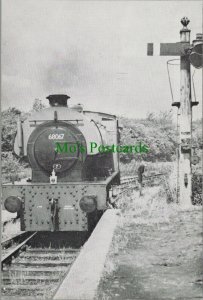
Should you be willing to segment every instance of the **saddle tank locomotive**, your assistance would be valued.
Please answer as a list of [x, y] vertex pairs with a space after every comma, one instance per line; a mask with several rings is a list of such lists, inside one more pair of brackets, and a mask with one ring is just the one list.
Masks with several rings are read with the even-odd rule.
[[[46, 98], [49, 100], [50, 107], [34, 113], [25, 121], [18, 120], [17, 129], [14, 145], [14, 152], [20, 157], [27, 157], [32, 171], [32, 176], [28, 179], [5, 184], [3, 186], [3, 197], [5, 209], [10, 212], [17, 213], [20, 218], [21, 226], [21, 230], [26, 231], [88, 231], [94, 226], [102, 214], [107, 208], [109, 203], [112, 186], [120, 183], [119, 160], [118, 153], [100, 153], [98, 148], [91, 149], [92, 142], [95, 145], [117, 145], [119, 142], [119, 134], [118, 121], [115, 116], [98, 112], [84, 111], [81, 105], [70, 107], [67, 104], [69, 97], [66, 95], [51, 95]], [[56, 151], [56, 144], [64, 151]]]

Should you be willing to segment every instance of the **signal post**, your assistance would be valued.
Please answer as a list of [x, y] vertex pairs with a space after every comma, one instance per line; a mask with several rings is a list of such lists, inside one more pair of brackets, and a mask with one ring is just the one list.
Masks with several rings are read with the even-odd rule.
[[[201, 68], [203, 65], [203, 42], [201, 34], [197, 34], [197, 38], [190, 46], [190, 31], [187, 27], [189, 20], [185, 17], [181, 19], [183, 27], [180, 31], [180, 43], [165, 43], [160, 44], [160, 56], [180, 56], [180, 101], [172, 104], [173, 106], [177, 106], [179, 110], [179, 133], [178, 162], [178, 180], [177, 193], [178, 197], [177, 201], [181, 204], [181, 206], [186, 208], [192, 206], [192, 170], [191, 166], [192, 144], [192, 106], [198, 104], [198, 102], [192, 102], [191, 95], [191, 72], [190, 74], [191, 64], [196, 68]], [[153, 55], [153, 43], [148, 43], [148, 55]]]
[[[176, 175], [179, 177], [179, 199], [181, 206], [188, 207], [192, 204], [192, 175], [191, 160], [192, 138], [192, 112], [191, 89], [191, 79], [190, 64], [189, 57], [187, 51], [185, 51], [185, 55], [180, 55], [180, 114], [179, 119], [180, 133], [179, 150], [179, 174]], [[180, 32], [180, 43], [188, 44], [188, 49], [190, 46], [190, 30], [186, 27], [190, 21], [185, 18], [181, 20], [184, 27]]]

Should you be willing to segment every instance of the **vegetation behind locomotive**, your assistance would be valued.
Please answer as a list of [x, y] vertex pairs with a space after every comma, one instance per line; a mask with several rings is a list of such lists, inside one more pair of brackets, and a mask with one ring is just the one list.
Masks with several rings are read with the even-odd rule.
[[[19, 117], [14, 145], [14, 152], [19, 156], [23, 158], [28, 158], [32, 171], [32, 178], [5, 184], [3, 186], [3, 196], [5, 208], [10, 212], [17, 212], [21, 220], [21, 230], [32, 231], [86, 231], [92, 227], [98, 220], [104, 210], [108, 207], [109, 195], [112, 185], [120, 184], [119, 159], [118, 153], [100, 153], [97, 151], [91, 152], [90, 145], [93, 141], [99, 145], [119, 144], [119, 134], [118, 121], [116, 116], [98, 112], [84, 111], [81, 105], [70, 107], [67, 106], [67, 101], [69, 97], [65, 95], [51, 95], [46, 98], [49, 99], [50, 107], [38, 112], [32, 114], [28, 119], [22, 122]], [[66, 141], [70, 145], [75, 145], [79, 144], [85, 147], [86, 151], [82, 152], [78, 150], [70, 152], [57, 152], [55, 148], [56, 143]], [[57, 182], [51, 184], [50, 177], [53, 171], [57, 174]]]

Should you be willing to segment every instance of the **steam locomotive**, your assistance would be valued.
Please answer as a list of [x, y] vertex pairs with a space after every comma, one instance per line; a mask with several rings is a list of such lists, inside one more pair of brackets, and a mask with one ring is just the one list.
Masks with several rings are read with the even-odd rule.
[[[120, 184], [119, 159], [118, 153], [100, 153], [97, 147], [93, 152], [90, 144], [99, 145], [110, 145], [119, 143], [119, 128], [116, 116], [98, 112], [84, 111], [82, 105], [78, 104], [69, 108], [68, 103], [69, 95], [48, 95], [50, 107], [38, 112], [33, 113], [27, 120], [23, 121], [19, 117], [17, 125], [17, 132], [14, 143], [14, 151], [19, 157], [23, 157], [28, 159], [32, 172], [31, 178], [26, 179], [19, 181], [15, 181], [3, 185], [3, 197], [5, 209], [10, 212], [17, 213], [20, 218], [21, 226], [21, 230], [26, 231], [87, 231], [91, 229], [109, 205], [112, 186]], [[64, 150], [66, 145], [66, 151], [56, 151], [57, 144]], [[84, 150], [80, 152], [80, 146]]]

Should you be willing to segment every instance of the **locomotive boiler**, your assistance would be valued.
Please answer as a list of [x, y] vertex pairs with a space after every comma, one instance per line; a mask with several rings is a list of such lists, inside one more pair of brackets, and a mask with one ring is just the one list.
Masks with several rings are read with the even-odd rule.
[[21, 222], [21, 230], [26, 231], [86, 231], [91, 229], [108, 206], [110, 199], [110, 193], [112, 186], [120, 183], [119, 162], [118, 153], [109, 152], [101, 154], [97, 147], [92, 151], [92, 144], [105, 146], [119, 143], [119, 136], [118, 121], [116, 117], [112, 115], [98, 112], [84, 111], [82, 105], [78, 105], [71, 107], [67, 105], [69, 97], [66, 95], [51, 95], [46, 98], [49, 100], [50, 107], [34, 113], [30, 115], [28, 119], [24, 121], [18, 120], [17, 129], [14, 145], [14, 152], [20, 157], [27, 158], [29, 162], [32, 172], [31, 178], [6, 184], [3, 185], [3, 196], [5, 209], [11, 212], [17, 212]]

